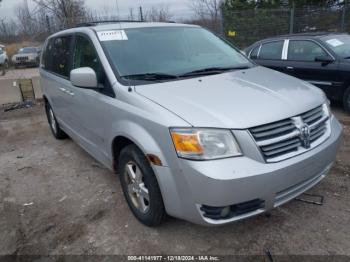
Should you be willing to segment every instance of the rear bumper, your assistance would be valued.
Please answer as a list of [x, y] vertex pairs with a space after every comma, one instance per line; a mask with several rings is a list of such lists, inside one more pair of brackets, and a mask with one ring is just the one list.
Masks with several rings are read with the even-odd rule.
[[[246, 157], [242, 157], [210, 161], [191, 161], [179, 159], [179, 169], [174, 170], [164, 167], [155, 167], [156, 174], [159, 182], [167, 211], [170, 215], [203, 225], [217, 225], [224, 224], [262, 213], [289, 201], [315, 185], [325, 177], [335, 159], [341, 141], [342, 127], [334, 117], [331, 122], [332, 135], [324, 143], [310, 151], [287, 160], [272, 164], [268, 164]], [[264, 201], [263, 206], [253, 211], [226, 219], [212, 219], [205, 217], [200, 209], [202, 205], [214, 207], [224, 207], [249, 201], [257, 199]]]

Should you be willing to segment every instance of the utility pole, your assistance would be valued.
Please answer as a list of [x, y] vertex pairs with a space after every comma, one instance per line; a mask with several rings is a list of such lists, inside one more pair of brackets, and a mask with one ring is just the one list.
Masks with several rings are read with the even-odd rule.
[[347, 1], [345, 0], [343, 3], [342, 15], [341, 26], [341, 31], [344, 32], [345, 32], [345, 19], [346, 15]]
[[46, 17], [46, 20], [48, 31], [51, 35], [51, 27], [49, 17], [48, 15], [44, 16]]
[[294, 24], [295, 8], [295, 4], [293, 0], [292, 6], [290, 12], [290, 19], [289, 30], [289, 34], [293, 34], [294, 32]]
[[142, 6], [139, 7], [140, 16], [140, 20], [143, 21], [144, 21], [143, 12]]

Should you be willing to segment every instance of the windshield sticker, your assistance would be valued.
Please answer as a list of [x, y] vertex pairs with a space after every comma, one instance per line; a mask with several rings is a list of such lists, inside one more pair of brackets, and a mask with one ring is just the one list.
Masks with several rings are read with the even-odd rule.
[[325, 41], [332, 46], [335, 47], [340, 46], [345, 44], [341, 41], [337, 39], [332, 39]]
[[119, 40], [117, 41], [124, 40], [128, 40], [128, 38], [124, 30], [114, 30], [112, 31], [105, 31], [97, 32], [98, 37], [101, 42], [104, 41], [112, 41]]

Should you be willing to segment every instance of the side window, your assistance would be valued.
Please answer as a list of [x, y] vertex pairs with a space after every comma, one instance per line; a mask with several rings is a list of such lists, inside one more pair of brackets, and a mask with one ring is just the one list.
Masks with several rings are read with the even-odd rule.
[[42, 68], [46, 68], [47, 52], [48, 51], [46, 51], [48, 47], [49, 41], [47, 41], [46, 43], [45, 41], [44, 47], [41, 54], [40, 67]]
[[64, 37], [59, 37], [52, 39], [48, 42], [47, 47], [45, 51], [46, 54], [44, 59], [45, 69], [65, 77], [69, 77], [70, 72], [71, 50], [72, 36], [62, 36]]
[[263, 44], [262, 44], [259, 55], [259, 59], [274, 60], [281, 60], [284, 41], [282, 40], [280, 41], [275, 41]]
[[101, 76], [102, 67], [100, 63], [94, 47], [87, 38], [77, 35], [76, 39], [73, 62], [73, 69], [74, 69], [82, 67], [89, 67], [93, 69], [96, 73], [99, 80], [100, 80]]
[[49, 71], [52, 71], [53, 66], [52, 65], [52, 61], [53, 45], [54, 39], [50, 39], [47, 44], [42, 58], [43, 64], [43, 68], [44, 68]]
[[315, 61], [315, 58], [319, 56], [324, 56], [328, 57], [329, 55], [317, 44], [311, 41], [303, 40], [292, 40], [289, 42], [288, 55], [288, 60], [299, 61]]
[[250, 58], [253, 59], [257, 59], [258, 58], [258, 54], [260, 46], [259, 44], [258, 46], [253, 49], [250, 54]]
[[84, 67], [90, 67], [95, 71], [99, 85], [102, 85], [104, 88], [100, 91], [107, 95], [114, 97], [114, 92], [111, 86], [103, 68], [102, 64], [101, 64], [95, 49], [93, 45], [89, 40], [89, 39], [81, 35], [77, 35], [76, 38], [73, 59], [73, 69]]

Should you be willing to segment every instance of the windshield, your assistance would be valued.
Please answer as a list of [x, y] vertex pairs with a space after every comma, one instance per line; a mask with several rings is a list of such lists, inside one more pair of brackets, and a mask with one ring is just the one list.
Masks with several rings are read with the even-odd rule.
[[343, 58], [350, 58], [350, 36], [345, 34], [343, 35], [338, 35], [323, 37], [322, 40], [339, 56]]
[[140, 28], [126, 29], [123, 39], [113, 40], [108, 39], [101, 42], [118, 72], [120, 76], [127, 76], [149, 74], [162, 74], [166, 76], [180, 76], [197, 70], [212, 69], [244, 68], [253, 66], [253, 64], [241, 53], [212, 33], [204, 29], [195, 27], [158, 27], [156, 28]]
[[21, 54], [36, 53], [37, 53], [37, 49], [35, 48], [27, 47], [29, 48], [21, 48], [18, 53]]

